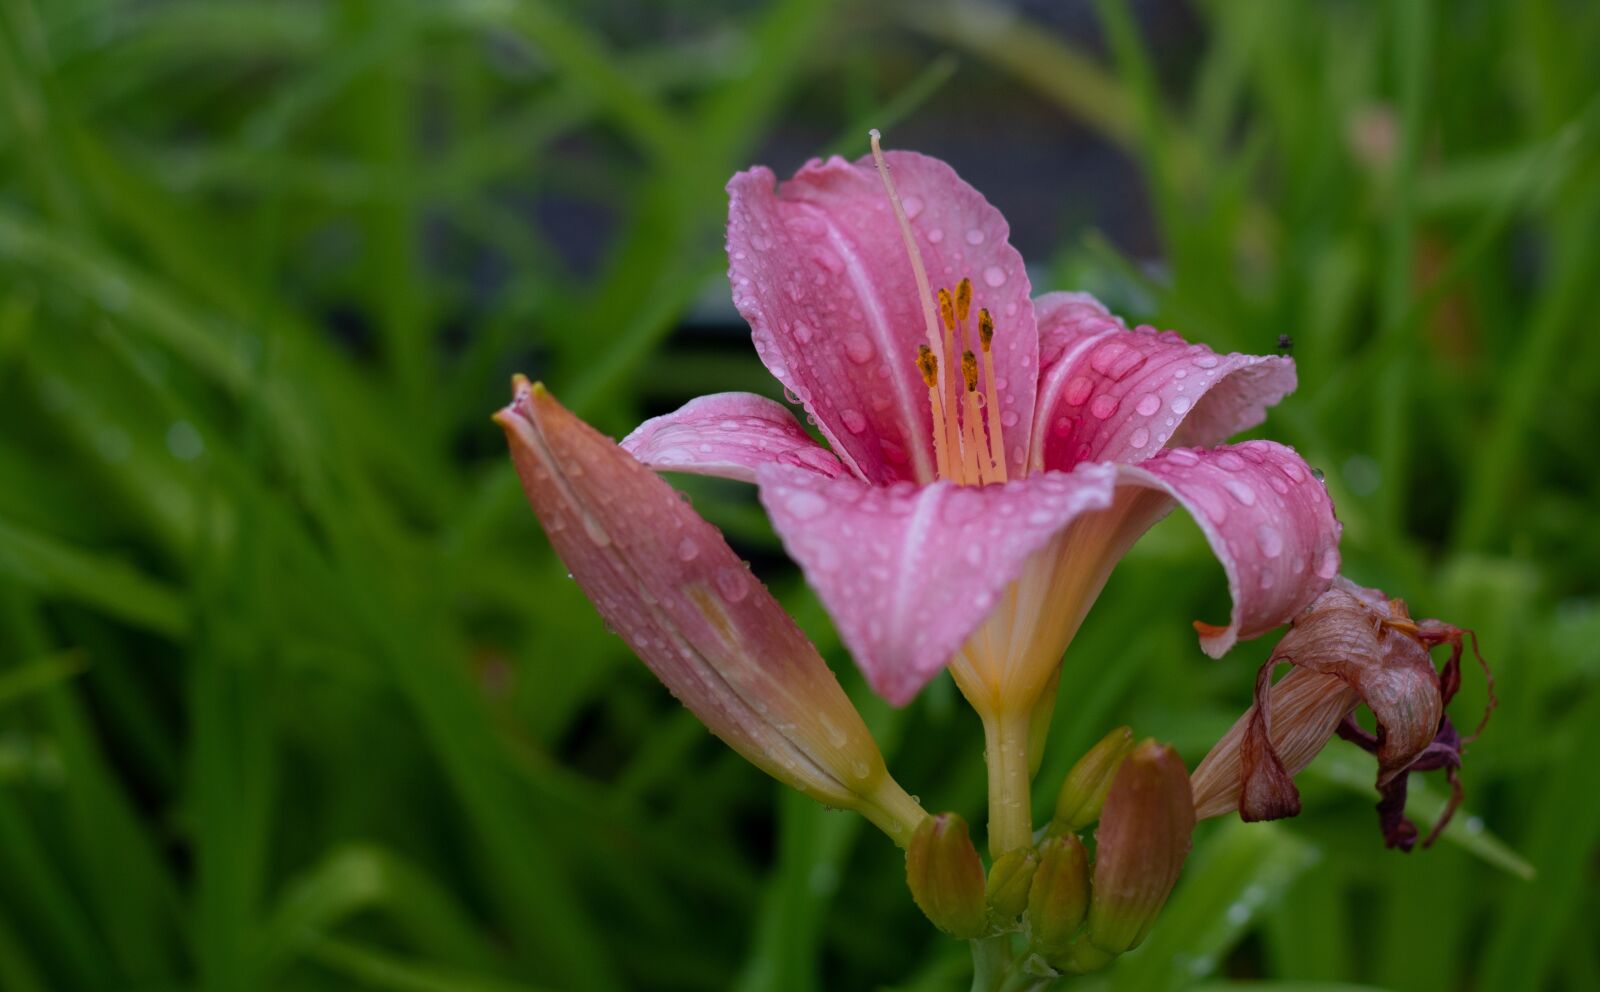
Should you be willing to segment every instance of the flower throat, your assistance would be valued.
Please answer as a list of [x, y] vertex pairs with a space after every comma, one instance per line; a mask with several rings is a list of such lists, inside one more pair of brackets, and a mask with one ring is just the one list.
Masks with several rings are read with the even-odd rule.
[[[869, 132], [873, 157], [892, 207], [914, 274], [926, 325], [927, 343], [918, 346], [915, 363], [928, 389], [937, 477], [965, 485], [981, 485], [1008, 481], [992, 351], [994, 322], [987, 308], [978, 309], [975, 327], [969, 329], [972, 299], [972, 279], [963, 277], [953, 291], [942, 286], [935, 297], [909, 222], [881, 148], [881, 134], [875, 129]], [[920, 481], [928, 482], [925, 457], [917, 458]], [[960, 368], [959, 382], [952, 370]]]

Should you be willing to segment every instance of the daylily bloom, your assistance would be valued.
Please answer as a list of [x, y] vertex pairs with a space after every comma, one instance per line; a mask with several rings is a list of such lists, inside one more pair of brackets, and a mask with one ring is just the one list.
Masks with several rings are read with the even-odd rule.
[[[1149, 327], [1129, 328], [1088, 295], [1056, 292], [1035, 298], [1003, 217], [942, 161], [909, 152], [880, 152], [875, 133], [873, 159], [812, 161], [781, 187], [763, 166], [731, 179], [727, 246], [734, 303], [752, 327], [758, 355], [829, 443], [817, 444], [783, 404], [749, 393], [708, 395], [640, 426], [622, 445], [651, 467], [753, 481], [787, 550], [803, 569], [875, 690], [902, 705], [945, 665], [989, 726], [996, 715], [1027, 718], [1113, 565], [1139, 535], [1176, 504], [1190, 511], [1225, 568], [1234, 604], [1226, 626], [1198, 625], [1202, 647], [1213, 657], [1290, 619], [1326, 588], [1338, 570], [1338, 524], [1323, 486], [1292, 449], [1266, 441], [1213, 447], [1254, 424], [1296, 385], [1292, 359], [1223, 354]], [[1024, 731], [990, 743], [1025, 758]]]
[[[1298, 814], [1300, 798], [1292, 780], [1336, 733], [1378, 756], [1379, 821], [1388, 846], [1411, 850], [1418, 831], [1403, 815], [1409, 773], [1444, 769], [1453, 795], [1423, 846], [1431, 845], [1460, 803], [1462, 792], [1457, 775], [1463, 746], [1478, 734], [1462, 739], [1444, 711], [1460, 687], [1463, 644], [1473, 633], [1438, 620], [1412, 620], [1404, 602], [1341, 578], [1292, 624], [1257, 677], [1254, 703], [1198, 766], [1192, 779], [1197, 815], [1207, 817], [1238, 810], [1244, 820], [1274, 819]], [[1357, 704], [1365, 702], [1377, 723], [1377, 734], [1366, 733], [1353, 718]], [[1429, 649], [1447, 643], [1453, 650], [1442, 668], [1435, 670]], [[1272, 671], [1285, 662], [1295, 667], [1279, 683], [1271, 684]], [[1490, 687], [1490, 710], [1494, 704], [1492, 676], [1478, 655]]]
[[926, 815], [889, 774], [869, 731], [815, 648], [719, 534], [664, 481], [560, 405], [546, 390], [518, 377], [512, 402], [494, 417], [505, 431], [522, 484], [553, 546], [600, 613], [660, 679], [713, 733], [770, 775], [828, 805], [860, 811], [903, 847]]

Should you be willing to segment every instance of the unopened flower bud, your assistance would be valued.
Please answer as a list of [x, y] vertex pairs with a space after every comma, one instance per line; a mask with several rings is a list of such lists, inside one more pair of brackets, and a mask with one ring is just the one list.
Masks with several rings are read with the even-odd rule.
[[936, 927], [957, 939], [973, 939], [983, 935], [987, 927], [984, 871], [977, 851], [970, 838], [966, 821], [956, 813], [944, 813], [925, 818], [915, 832], [906, 850], [907, 882], [916, 904]]
[[1034, 945], [1048, 955], [1066, 950], [1084, 921], [1089, 901], [1088, 857], [1083, 844], [1075, 833], [1048, 838], [1040, 847], [1039, 865], [1034, 875], [1028, 901], [1028, 914]]
[[1000, 926], [1004, 926], [1018, 919], [1027, 907], [1030, 888], [1039, 860], [1038, 854], [1031, 848], [1019, 848], [1006, 853], [996, 860], [989, 869], [986, 892], [991, 921]]
[[1125, 726], [1112, 730], [1080, 758], [1067, 775], [1061, 788], [1049, 831], [1054, 834], [1076, 831], [1092, 823], [1099, 815], [1114, 776], [1121, 763], [1134, 746], [1134, 739], [1130, 728]]
[[1146, 739], [1122, 763], [1108, 792], [1096, 834], [1097, 848], [1088, 920], [1089, 939], [1102, 950], [1117, 955], [1136, 947], [1149, 932], [1176, 881], [1189, 850], [1195, 821], [1189, 777], [1175, 750]]

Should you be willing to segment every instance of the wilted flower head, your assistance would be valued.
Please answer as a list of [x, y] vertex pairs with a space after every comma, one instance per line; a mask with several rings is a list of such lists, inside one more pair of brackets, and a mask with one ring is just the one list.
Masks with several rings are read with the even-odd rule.
[[[1412, 620], [1403, 601], [1340, 579], [1306, 611], [1297, 617], [1257, 676], [1254, 704], [1197, 767], [1193, 780], [1197, 813], [1205, 818], [1237, 809], [1246, 821], [1296, 816], [1301, 806], [1291, 777], [1308, 764], [1335, 733], [1377, 755], [1380, 823], [1388, 845], [1410, 851], [1417, 837], [1416, 827], [1404, 818], [1407, 778], [1414, 771], [1444, 770], [1452, 790], [1451, 800], [1424, 845], [1432, 843], [1460, 803], [1461, 789], [1457, 774], [1464, 742], [1444, 711], [1461, 683], [1460, 663], [1465, 640], [1473, 633], [1438, 620]], [[1359, 703], [1366, 703], [1376, 718], [1376, 734], [1362, 729], [1352, 714]], [[1428, 651], [1441, 644], [1451, 645], [1451, 655], [1437, 671]], [[1274, 686], [1272, 671], [1285, 662], [1295, 668]], [[1490, 680], [1490, 709], [1495, 704]]]

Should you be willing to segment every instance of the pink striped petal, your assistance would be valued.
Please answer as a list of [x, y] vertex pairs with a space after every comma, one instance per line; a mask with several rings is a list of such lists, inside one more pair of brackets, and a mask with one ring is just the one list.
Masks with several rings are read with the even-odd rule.
[[675, 412], [647, 420], [623, 440], [620, 446], [641, 462], [657, 470], [724, 477], [754, 483], [756, 467], [766, 464], [788, 464], [814, 471], [832, 479], [847, 473], [837, 457], [809, 437], [787, 407], [763, 396], [746, 393], [722, 393], [695, 398]]
[[[928, 340], [923, 310], [906, 249], [880, 179], [869, 158], [852, 164], [838, 157], [810, 163], [780, 188], [766, 167], [739, 173], [730, 181], [728, 247], [734, 303], [752, 327], [758, 353], [771, 372], [801, 400], [837, 453], [864, 480], [880, 483], [919, 478], [918, 465], [933, 465], [927, 391], [915, 365], [918, 346]], [[995, 318], [995, 376], [1003, 423], [1022, 432], [1005, 447], [1016, 451], [1012, 472], [1022, 469], [1035, 392], [1037, 337], [1022, 258], [1008, 243], [1009, 228], [1003, 216], [941, 161], [909, 152], [888, 152], [887, 157], [934, 289], [970, 277], [974, 288], [973, 313], [987, 307]]]
[[1123, 482], [1163, 489], [1190, 512], [1224, 567], [1234, 605], [1226, 628], [1196, 622], [1203, 650], [1214, 658], [1223, 655], [1239, 638], [1250, 639], [1289, 621], [1328, 588], [1338, 571], [1340, 526], [1326, 490], [1294, 450], [1274, 442], [1254, 441], [1207, 450], [1182, 448], [1166, 450], [1136, 466], [1122, 466]]
[[561, 406], [541, 387], [520, 382], [513, 404], [495, 417], [506, 433], [523, 487], [553, 546], [603, 617], [663, 682], [714, 733], [767, 773], [828, 803], [860, 809], [885, 801], [914, 827], [917, 817], [887, 774], [880, 755], [860, 717], [812, 645], [723, 539], [663, 480]]
[[994, 607], [1003, 588], [1019, 576], [1026, 560], [1081, 514], [1110, 506], [1117, 473], [1112, 465], [1092, 465], [1071, 473], [1048, 473], [1001, 485], [962, 488], [944, 481], [922, 488], [907, 484], [876, 488], [850, 479], [829, 480], [811, 472], [778, 466], [758, 469], [762, 501], [786, 547], [829, 610], [844, 641], [876, 691], [893, 704], [903, 705], [944, 666]]
[[1142, 462], [1165, 446], [1211, 446], [1264, 421], [1267, 410], [1294, 389], [1296, 380], [1292, 359], [1236, 354], [1218, 355], [1203, 345], [1187, 343], [1174, 332], [1158, 332], [1146, 325], [1129, 331], [1096, 304], [1059, 302], [1041, 320], [1048, 363], [1043, 373], [1032, 441], [1033, 466], [1064, 470], [1084, 461]]

